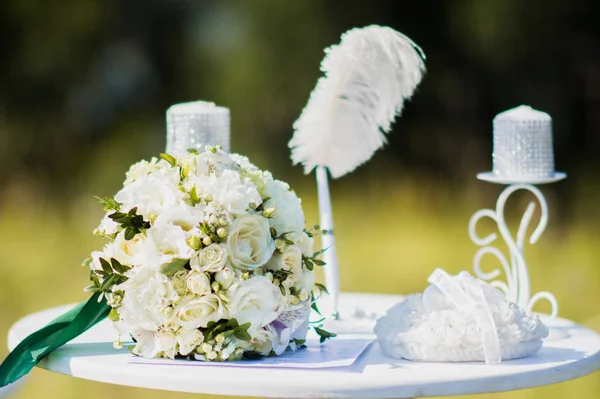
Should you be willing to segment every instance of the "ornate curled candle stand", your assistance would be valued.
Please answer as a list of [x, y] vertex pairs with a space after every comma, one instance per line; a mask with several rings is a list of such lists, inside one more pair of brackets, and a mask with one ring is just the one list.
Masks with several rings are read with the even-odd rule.
[[[498, 198], [495, 210], [489, 209], [478, 210], [471, 218], [469, 224], [469, 235], [472, 241], [481, 248], [476, 252], [473, 262], [474, 273], [477, 277], [487, 281], [505, 293], [509, 300], [530, 312], [539, 300], [546, 299], [552, 307], [550, 318], [555, 319], [558, 313], [558, 304], [554, 295], [546, 291], [531, 294], [529, 274], [524, 255], [525, 238], [536, 207], [535, 201], [530, 202], [521, 219], [515, 240], [512, 235], [506, 223], [505, 214], [505, 206], [508, 199], [512, 194], [520, 190], [530, 191], [539, 202], [541, 214], [540, 221], [528, 240], [530, 244], [535, 244], [544, 232], [548, 222], [548, 207], [544, 196], [540, 190], [531, 184], [513, 184], [505, 188]], [[477, 222], [486, 217], [491, 219], [496, 223], [500, 236], [509, 249], [510, 260], [496, 247], [491, 245], [498, 238], [498, 234], [493, 233], [481, 238], [476, 231]], [[482, 270], [481, 261], [485, 254], [490, 254], [497, 258], [500, 263], [506, 277], [506, 282], [495, 279], [502, 274], [499, 268], [486, 272]]]

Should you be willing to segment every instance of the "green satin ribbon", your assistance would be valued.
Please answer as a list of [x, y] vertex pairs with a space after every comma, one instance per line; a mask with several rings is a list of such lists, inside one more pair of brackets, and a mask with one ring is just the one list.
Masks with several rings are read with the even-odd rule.
[[0, 366], [0, 388], [16, 381], [30, 372], [33, 367], [45, 356], [81, 334], [108, 316], [111, 308], [106, 302], [105, 298], [99, 301], [99, 293], [95, 293], [90, 299], [79, 304], [69, 311], [55, 319], [44, 327], [25, 338], [7, 357]]

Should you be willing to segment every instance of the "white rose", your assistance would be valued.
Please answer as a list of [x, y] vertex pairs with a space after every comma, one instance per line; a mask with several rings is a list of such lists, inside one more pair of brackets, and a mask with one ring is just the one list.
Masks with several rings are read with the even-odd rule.
[[215, 273], [223, 269], [227, 261], [228, 252], [226, 246], [223, 244], [212, 244], [198, 252], [195, 256], [191, 258], [190, 263], [191, 268], [199, 272], [208, 272]]
[[249, 179], [241, 177], [238, 172], [231, 170], [225, 170], [219, 178], [215, 175], [197, 177], [195, 181], [196, 192], [201, 195], [208, 196], [223, 209], [228, 212], [235, 215], [240, 215], [245, 214], [251, 205], [257, 206], [263, 202], [255, 186]]
[[288, 246], [282, 254], [276, 253], [265, 266], [270, 271], [285, 270], [293, 273], [288, 278], [295, 282], [299, 281], [302, 277], [302, 253], [297, 246]]
[[191, 271], [187, 277], [187, 286], [191, 292], [200, 296], [212, 293], [211, 292], [211, 285], [209, 277], [203, 272]]
[[269, 220], [270, 226], [276, 229], [278, 234], [294, 232], [302, 232], [305, 225], [305, 219], [300, 200], [294, 192], [290, 190], [287, 184], [277, 180], [267, 181], [267, 188], [269, 199], [264, 205], [265, 209], [274, 207], [275, 211], [272, 218]]
[[240, 324], [251, 322], [251, 331], [256, 331], [261, 327], [265, 326], [277, 318], [280, 312], [282, 296], [278, 288], [273, 285], [267, 277], [263, 276], [256, 276], [246, 280], [241, 280], [235, 284], [229, 289], [230, 309], [231, 315], [237, 319]]
[[224, 268], [215, 274], [215, 281], [220, 284], [222, 288], [226, 290], [229, 289], [234, 282], [236, 277], [236, 275], [234, 271], [228, 268]]
[[171, 284], [174, 291], [180, 296], [185, 296], [188, 292], [188, 287], [186, 278], [187, 278], [188, 271], [184, 268], [182, 268], [172, 276], [169, 280]]
[[179, 226], [166, 224], [159, 227], [153, 226], [147, 231], [147, 235], [152, 241], [155, 247], [155, 251], [161, 255], [161, 264], [167, 263], [176, 258], [179, 259], [188, 259], [192, 257], [195, 251], [188, 245], [187, 240], [188, 236], [184, 230]]
[[140, 266], [145, 264], [149, 254], [151, 256], [147, 251], [153, 252], [152, 247], [149, 247], [146, 242], [147, 236], [144, 234], [138, 234], [130, 240], [125, 240], [125, 232], [123, 231], [116, 236], [112, 249], [113, 253], [112, 256], [124, 265], [135, 266]]
[[176, 338], [179, 345], [179, 353], [185, 356], [192, 352], [204, 339], [203, 334], [197, 329], [188, 329], [182, 328], [177, 332], [177, 336]]
[[163, 352], [169, 358], [173, 360], [177, 352], [177, 341], [175, 335], [172, 331], [168, 330], [160, 330], [158, 334], [158, 343], [159, 349], [158, 347], [159, 352]]
[[232, 264], [237, 268], [244, 269], [253, 270], [264, 265], [272, 256], [275, 248], [273, 240], [270, 233], [268, 220], [258, 215], [245, 214], [235, 219], [229, 232], [227, 241], [229, 256]]
[[175, 315], [178, 322], [183, 328], [197, 328], [201, 327], [205, 328], [210, 321], [217, 321], [223, 318], [227, 318], [226, 310], [222, 304], [220, 298], [213, 294], [211, 294], [200, 297], [191, 296], [184, 298], [175, 310]]

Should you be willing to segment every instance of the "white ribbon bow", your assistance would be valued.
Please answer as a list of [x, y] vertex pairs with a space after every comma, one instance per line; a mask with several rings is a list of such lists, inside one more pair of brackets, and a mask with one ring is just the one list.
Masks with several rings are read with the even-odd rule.
[[476, 323], [481, 331], [482, 344], [485, 361], [488, 365], [501, 363], [501, 354], [499, 340], [493, 316], [485, 297], [482, 287], [482, 282], [474, 278], [465, 278], [472, 277], [465, 272], [460, 273], [458, 276], [463, 284], [464, 289], [450, 276], [444, 270], [437, 268], [427, 280], [439, 289], [454, 306], [463, 311], [472, 313]]

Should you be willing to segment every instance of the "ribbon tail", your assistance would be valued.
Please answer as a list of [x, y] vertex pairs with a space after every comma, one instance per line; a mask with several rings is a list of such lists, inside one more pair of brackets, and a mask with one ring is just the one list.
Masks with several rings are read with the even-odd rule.
[[95, 293], [92, 297], [52, 321], [44, 327], [25, 338], [8, 356], [0, 366], [0, 388], [16, 381], [30, 372], [33, 367], [45, 356], [81, 334], [108, 316], [111, 308], [106, 302], [106, 298], [99, 301], [99, 293]]

